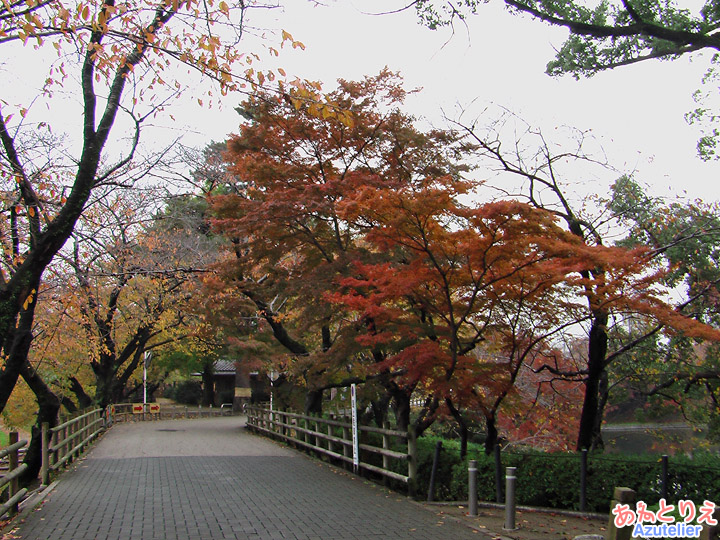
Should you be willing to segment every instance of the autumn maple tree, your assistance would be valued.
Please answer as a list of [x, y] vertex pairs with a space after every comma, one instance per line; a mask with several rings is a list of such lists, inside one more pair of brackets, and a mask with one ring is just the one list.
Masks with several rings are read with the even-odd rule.
[[399, 375], [410, 388], [416, 388], [429, 397], [434, 409], [443, 404], [466, 432], [462, 410], [482, 413], [487, 429], [487, 450], [491, 451], [497, 439], [496, 419], [505, 399], [514, 392], [515, 383], [520, 372], [542, 355], [555, 357], [551, 338], [584, 320], [582, 297], [572, 291], [574, 286], [601, 286], [597, 278], [589, 277], [590, 270], [602, 265], [615, 272], [614, 285], [603, 283], [613, 302], [620, 302], [619, 285], [644, 269], [640, 252], [586, 245], [575, 235], [559, 226], [554, 213], [512, 200], [464, 205], [458, 199], [472, 192], [473, 185], [442, 177], [402, 189], [367, 187], [342, 203], [344, 217], [365, 228], [364, 240], [384, 254], [382, 262], [355, 264], [354, 275], [340, 281], [349, 290], [333, 296], [367, 326], [367, 335], [358, 339], [369, 348], [381, 347], [386, 353], [386, 360], [377, 367]]
[[[606, 251], [604, 232], [598, 224], [610, 221], [611, 213], [599, 218], [586, 210], [589, 206], [573, 197], [561, 178], [568, 164], [583, 164], [588, 170], [599, 163], [584, 153], [581, 142], [571, 151], [555, 153], [550, 142], [540, 132], [527, 128], [523, 139], [514, 141], [514, 149], [508, 151], [503, 144], [502, 124], [510, 120], [506, 118], [483, 130], [476, 124], [458, 124], [477, 144], [479, 156], [488, 167], [499, 173], [497, 182], [507, 181], [511, 187], [507, 188], [514, 196], [536, 207], [548, 210], [564, 223], [567, 230], [589, 248], [600, 248], [590, 251], [593, 263], [580, 273], [574, 282], [575, 294], [583, 298], [587, 308], [583, 319], [587, 321], [587, 350], [586, 365], [580, 369], [563, 370], [550, 362], [542, 368], [572, 380], [582, 375], [585, 389], [577, 444], [578, 448], [602, 448], [601, 425], [608, 398], [607, 367], [662, 328], [696, 338], [718, 340], [715, 329], [692, 318], [683, 310], [688, 305], [681, 303], [674, 305], [667, 301], [667, 266], [658, 257], [658, 252], [648, 246], [635, 251]], [[621, 325], [634, 318], [643, 319], [650, 329], [648, 333], [609, 346], [609, 331], [613, 324]], [[597, 211], [603, 213], [601, 205]]]
[[354, 326], [348, 326], [344, 313], [324, 298], [325, 293], [336, 290], [338, 278], [349, 274], [352, 262], [375, 256], [367, 247], [357, 226], [339, 214], [338, 204], [363, 188], [409, 185], [429, 176], [449, 175], [457, 179], [464, 168], [458, 161], [462, 145], [451, 133], [437, 130], [420, 131], [400, 108], [406, 93], [397, 76], [387, 70], [358, 82], [343, 81], [321, 101], [307, 99], [308, 88], [297, 88], [282, 96], [259, 93], [237, 108], [247, 121], [240, 126], [240, 132], [228, 141], [227, 158], [236, 181], [213, 197], [214, 227], [230, 241], [231, 248], [219, 271], [229, 288], [252, 303], [261, 322], [259, 330], [266, 329], [286, 352], [284, 368], [309, 389], [306, 410], [319, 411], [323, 389], [345, 383], [352, 377], [363, 379], [363, 362], [351, 361], [357, 349]]

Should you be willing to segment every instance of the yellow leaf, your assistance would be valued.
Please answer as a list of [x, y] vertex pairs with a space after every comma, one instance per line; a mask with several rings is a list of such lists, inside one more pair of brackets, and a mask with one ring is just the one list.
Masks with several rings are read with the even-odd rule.
[[28, 214], [32, 217], [36, 216], [35, 215], [35, 211], [34, 207], [29, 207], [28, 210]]
[[281, 76], [286, 77], [286, 73], [284, 69], [282, 68], [278, 68], [278, 72]]
[[23, 304], [23, 309], [28, 309], [28, 306], [32, 303], [34, 299], [34, 295], [36, 291], [36, 289], [32, 289], [32, 290], [29, 294], [25, 300]]

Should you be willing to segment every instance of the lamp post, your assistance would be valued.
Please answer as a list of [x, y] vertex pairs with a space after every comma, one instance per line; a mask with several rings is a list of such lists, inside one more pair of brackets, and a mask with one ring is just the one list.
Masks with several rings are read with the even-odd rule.
[[150, 351], [144, 351], [143, 374], [143, 404], [146, 405], [147, 403], [147, 370], [149, 366], [151, 360], [152, 354]]

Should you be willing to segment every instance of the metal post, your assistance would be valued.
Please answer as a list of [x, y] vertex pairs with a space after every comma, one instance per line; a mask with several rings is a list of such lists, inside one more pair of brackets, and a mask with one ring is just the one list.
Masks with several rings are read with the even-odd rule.
[[502, 482], [502, 471], [501, 458], [500, 447], [497, 443], [494, 448], [495, 475], [496, 493], [496, 503], [503, 503]]
[[515, 499], [516, 467], [507, 467], [506, 469], [505, 518], [504, 530], [516, 530], [515, 513]]
[[442, 441], [437, 441], [434, 454], [433, 461], [433, 465], [431, 470], [431, 474], [429, 484], [427, 501], [430, 502], [434, 501], [435, 484], [440, 455], [442, 447]]
[[149, 352], [145, 350], [143, 361], [143, 404], [145, 405], [147, 402], [147, 368], [148, 356]]
[[582, 449], [580, 457], [581, 458], [580, 465], [580, 502], [579, 509], [582, 513], [586, 510], [587, 492], [587, 467], [588, 449]]
[[668, 482], [669, 470], [668, 455], [662, 455], [661, 462], [662, 466], [661, 485], [661, 497], [667, 501], [668, 495]]
[[478, 516], [477, 495], [477, 460], [470, 460], [468, 470], [468, 515], [473, 516]]

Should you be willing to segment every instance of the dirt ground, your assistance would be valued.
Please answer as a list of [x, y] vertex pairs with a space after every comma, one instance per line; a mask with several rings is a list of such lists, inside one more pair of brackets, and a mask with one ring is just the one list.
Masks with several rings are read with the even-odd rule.
[[529, 510], [517, 510], [516, 517], [516, 524], [517, 530], [511, 531], [504, 530], [505, 517], [503, 508], [487, 507], [478, 507], [478, 517], [467, 516], [467, 506], [442, 503], [425, 503], [438, 514], [439, 519], [446, 517], [453, 519], [460, 519], [470, 524], [478, 530], [498, 539], [527, 540], [573, 540], [576, 536], [593, 534], [605, 536], [608, 520], [607, 516], [587, 515]]

